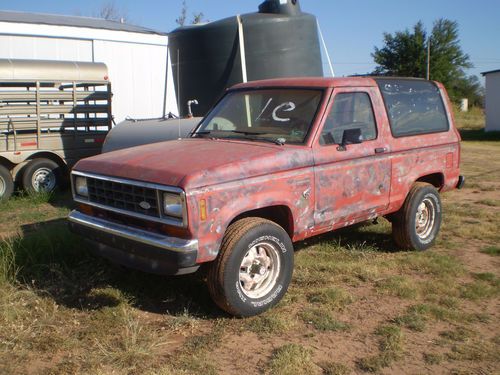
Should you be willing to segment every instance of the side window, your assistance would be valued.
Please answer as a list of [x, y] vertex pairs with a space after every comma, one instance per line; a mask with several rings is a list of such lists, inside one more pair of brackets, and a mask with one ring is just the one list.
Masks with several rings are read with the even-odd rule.
[[360, 128], [363, 141], [372, 140], [376, 138], [377, 134], [372, 105], [368, 93], [358, 92], [356, 93], [340, 93], [335, 96], [333, 106], [325, 122], [324, 127], [320, 139], [320, 145], [337, 144], [341, 144], [344, 130]]
[[448, 120], [438, 87], [433, 83], [428, 81], [412, 80], [382, 79], [376, 79], [383, 97], [389, 118], [391, 129], [393, 136], [398, 137], [440, 132], [444, 132], [449, 130]]

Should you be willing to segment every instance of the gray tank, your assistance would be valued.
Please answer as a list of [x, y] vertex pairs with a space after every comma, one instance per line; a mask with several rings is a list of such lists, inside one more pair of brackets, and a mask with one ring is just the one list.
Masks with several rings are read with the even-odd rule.
[[[241, 16], [244, 44], [247, 77], [249, 81], [271, 78], [279, 78], [297, 76], [323, 76], [320, 45], [318, 35], [316, 18], [312, 15], [301, 12], [298, 0], [267, 0], [259, 6], [258, 13], [245, 14]], [[228, 87], [243, 82], [238, 16], [206, 24], [180, 27], [169, 34], [169, 46], [176, 89], [180, 104], [196, 98], [200, 104], [194, 108], [195, 115], [203, 117]], [[181, 117], [187, 115], [187, 109], [180, 106]]]
[[103, 153], [141, 145], [177, 139], [187, 137], [194, 128], [201, 120], [201, 118], [171, 119], [166, 119], [161, 118], [157, 119], [144, 119], [142, 120], [128, 119], [116, 125], [108, 134], [102, 148]]

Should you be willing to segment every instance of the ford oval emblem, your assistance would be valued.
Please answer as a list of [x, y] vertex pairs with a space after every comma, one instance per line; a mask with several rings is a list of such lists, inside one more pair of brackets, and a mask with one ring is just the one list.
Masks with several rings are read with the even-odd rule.
[[151, 207], [151, 205], [147, 202], [145, 201], [141, 201], [139, 204], [140, 207], [145, 210], [149, 210]]

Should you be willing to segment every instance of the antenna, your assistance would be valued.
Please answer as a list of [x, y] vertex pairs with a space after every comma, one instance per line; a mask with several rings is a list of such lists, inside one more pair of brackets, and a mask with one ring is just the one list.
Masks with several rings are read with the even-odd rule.
[[167, 51], [166, 64], [165, 75], [166, 73], [165, 80], [164, 100], [163, 107], [163, 119], [165, 119], [167, 115], [167, 106], [168, 96], [169, 76], [170, 67], [169, 60], [169, 49], [167, 44]]
[[332, 64], [328, 51], [323, 35], [321, 29], [318, 19], [317, 21], [317, 26], [320, 38], [322, 42], [323, 47], [325, 52], [328, 63], [332, 77], [336, 77], [335, 76]]
[[180, 89], [180, 51], [181, 50], [177, 49], [177, 95], [178, 115], [179, 113], [178, 120], [178, 138], [181, 139], [181, 113], [180, 94], [181, 90]]

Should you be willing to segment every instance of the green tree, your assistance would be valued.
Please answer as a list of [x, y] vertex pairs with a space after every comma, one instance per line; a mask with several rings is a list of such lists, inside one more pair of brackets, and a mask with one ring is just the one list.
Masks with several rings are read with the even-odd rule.
[[[181, 13], [177, 19], [176, 18], [176, 22], [179, 26], [183, 26], [186, 24], [187, 20], [187, 16], [188, 8], [186, 0], [183, 0], [182, 3]], [[196, 12], [198, 13], [193, 13], [192, 16], [191, 24], [198, 24], [204, 22], [204, 14], [201, 12]]]
[[443, 82], [453, 100], [457, 100], [463, 97], [467, 97], [478, 105], [481, 95], [481, 87], [478, 83], [477, 78], [467, 76], [464, 70], [472, 67], [469, 56], [461, 50], [457, 22], [445, 19], [438, 19], [434, 24], [430, 36], [425, 30], [422, 22], [418, 22], [411, 30], [399, 31], [394, 34], [384, 33], [384, 45], [381, 49], [376, 47], [372, 56], [377, 66], [374, 73], [378, 75], [401, 76], [425, 78], [427, 71], [427, 53], [430, 42], [430, 79]]

